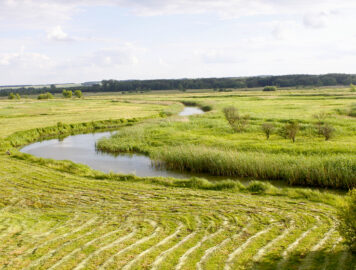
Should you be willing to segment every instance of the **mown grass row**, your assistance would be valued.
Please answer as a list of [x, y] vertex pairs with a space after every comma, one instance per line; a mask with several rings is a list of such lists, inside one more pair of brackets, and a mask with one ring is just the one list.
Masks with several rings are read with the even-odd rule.
[[[303, 199], [265, 195], [245, 194], [204, 190], [161, 187], [138, 183], [96, 180], [57, 171], [41, 165], [0, 155], [0, 162], [7, 160], [7, 166], [0, 171], [0, 186], [0, 203], [11, 197], [18, 198], [0, 209], [1, 238], [0, 247], [0, 267], [7, 269], [122, 269], [178, 269], [182, 270], [193, 269], [222, 269], [258, 269], [264, 270], [271, 269], [313, 269], [325, 264], [325, 269], [352, 269], [355, 258], [345, 247], [337, 232], [328, 233], [334, 226], [335, 210], [333, 206], [316, 203]], [[288, 247], [288, 253], [284, 253]]]
[[310, 201], [319, 202], [336, 206], [343, 205], [343, 197], [326, 191], [315, 190], [317, 189], [279, 187], [279, 189], [269, 182], [251, 181], [246, 185], [235, 179], [230, 181], [230, 179], [214, 181], [209, 181], [203, 178], [193, 177], [189, 179], [180, 179], [161, 177], [138, 177], [134, 175], [123, 175], [112, 173], [107, 174], [99, 171], [94, 170], [87, 166], [69, 161], [61, 161], [36, 157], [31, 155], [15, 151], [10, 157], [17, 160], [23, 160], [31, 164], [44, 166], [62, 172], [68, 173], [82, 177], [86, 177], [93, 180], [108, 180], [117, 182], [138, 183], [143, 183], [156, 185], [160, 186], [176, 188], [224, 191], [252, 194], [277, 196], [286, 197], [297, 199], [306, 199]]

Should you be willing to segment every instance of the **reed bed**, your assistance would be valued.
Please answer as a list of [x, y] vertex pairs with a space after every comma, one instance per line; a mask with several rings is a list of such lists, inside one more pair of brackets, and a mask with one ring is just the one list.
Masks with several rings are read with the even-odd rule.
[[284, 154], [269, 154], [229, 151], [200, 146], [189, 145], [187, 146], [171, 147], [158, 150], [151, 153], [151, 157], [157, 166], [163, 166], [169, 169], [199, 173], [207, 173], [221, 176], [242, 177], [246, 177], [264, 180], [282, 180], [291, 185], [296, 185], [339, 188], [347, 189], [356, 186], [356, 161], [353, 156], [345, 155], [340, 155], [321, 157], [297, 155], [299, 156], [292, 156]]

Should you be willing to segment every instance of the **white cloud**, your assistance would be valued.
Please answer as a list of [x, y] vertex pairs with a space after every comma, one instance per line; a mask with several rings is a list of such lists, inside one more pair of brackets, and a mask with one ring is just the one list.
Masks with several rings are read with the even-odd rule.
[[301, 29], [298, 28], [300, 28], [299, 24], [293, 21], [285, 21], [281, 22], [274, 22], [273, 25], [274, 25], [272, 31], [271, 30], [272, 35], [276, 40], [283, 41], [290, 40], [294, 38], [295, 38], [296, 32]]
[[314, 14], [316, 13], [311, 13], [304, 15], [303, 20], [303, 22], [306, 27], [315, 28], [322, 28], [327, 26], [329, 14], [325, 12], [320, 12], [322, 13]]
[[39, 53], [28, 52], [20, 51], [22, 52], [12, 53], [0, 54], [0, 65], [3, 66], [10, 66], [13, 68], [18, 68], [25, 69], [34, 67], [39, 68], [46, 68], [53, 64], [52, 63], [51, 59], [47, 56], [43, 54]]
[[62, 26], [57, 26], [51, 29], [51, 30], [47, 32], [47, 37], [49, 40], [58, 41], [69, 41], [73, 39], [69, 38], [68, 34], [63, 31], [61, 27]]
[[[60, 22], [67, 20], [74, 14], [89, 6], [103, 6], [107, 5], [118, 6], [128, 8], [137, 14], [145, 16], [176, 14], [214, 13], [224, 18], [234, 18], [253, 15], [283, 14], [287, 15], [294, 14], [302, 14], [327, 12], [331, 12], [335, 10], [343, 10], [356, 7], [356, 2], [353, 0], [316, 0], [312, 1], [308, 0], [70, 0], [2, 0], [0, 3], [0, 21], [2, 17], [3, 23], [11, 23], [6, 20], [10, 19], [13, 23], [13, 18], [17, 18], [16, 23], [22, 23], [30, 22], [42, 25], [42, 26], [49, 22], [53, 24], [55, 21]], [[307, 15], [306, 20], [309, 19]]]
[[139, 62], [137, 54], [138, 49], [130, 45], [126, 45], [122, 47], [102, 49], [93, 53], [87, 60], [91, 65], [104, 66], [110, 67], [111, 66], [134, 65]]
[[240, 54], [239, 56], [239, 51], [238, 49], [230, 48], [220, 48], [218, 49], [210, 49], [201, 51], [197, 51], [196, 54], [201, 57], [202, 61], [207, 64], [218, 64], [237, 63], [241, 62], [245, 60]]
[[[0, 84], [29, 82], [74, 81], [97, 80], [110, 77], [119, 79], [136, 78], [155, 78], [225, 76], [310, 72], [316, 73], [354, 71], [353, 64], [356, 60], [355, 18], [356, 0], [155, 0], [0, 0]], [[54, 42], [49, 44], [44, 39], [52, 41], [77, 41], [64, 43]], [[26, 46], [26, 50], [19, 50], [22, 44]]]

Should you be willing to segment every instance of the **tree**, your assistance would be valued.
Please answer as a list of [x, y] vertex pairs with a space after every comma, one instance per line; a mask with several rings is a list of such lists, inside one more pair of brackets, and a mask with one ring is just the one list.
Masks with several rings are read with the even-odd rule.
[[293, 144], [295, 142], [295, 138], [298, 132], [300, 127], [299, 128], [299, 123], [296, 121], [292, 121], [288, 123], [285, 126], [286, 137], [292, 140]]
[[351, 83], [350, 86], [351, 93], [352, 92], [356, 92], [356, 86], [355, 85]]
[[268, 140], [270, 136], [274, 129], [274, 125], [273, 123], [269, 123], [267, 122], [262, 124], [262, 129], [266, 136], [267, 141]]
[[334, 131], [335, 131], [334, 127], [326, 123], [321, 127], [321, 130], [323, 136], [324, 136], [326, 141], [327, 141], [334, 135]]
[[355, 188], [350, 191], [349, 192], [346, 201], [346, 205], [339, 210], [339, 217], [340, 221], [339, 226], [339, 231], [340, 233], [344, 238], [346, 242], [349, 246], [351, 251], [356, 254], [356, 190]]
[[323, 135], [323, 131], [322, 128], [324, 124], [324, 122], [327, 116], [327, 114], [323, 112], [321, 112], [319, 113], [314, 115], [313, 117], [317, 120], [316, 125], [317, 132], [319, 135]]
[[179, 91], [186, 92], [186, 90], [182, 84], [180, 83], [179, 82], [178, 89]]
[[277, 87], [275, 86], [265, 86], [263, 89], [263, 91], [276, 91], [277, 89]]
[[247, 115], [240, 115], [237, 108], [236, 108], [232, 106], [228, 107], [225, 107], [223, 110], [224, 115], [229, 124], [235, 132], [239, 132], [243, 131], [248, 123], [249, 119], [249, 116]]
[[15, 94], [11, 92], [10, 94], [9, 92], [8, 99], [14, 100], [12, 99], [15, 99]]
[[71, 90], [65, 90], [65, 88], [62, 92], [63, 96], [66, 98], [71, 98], [73, 93], [72, 92]]
[[81, 98], [83, 95], [81, 90], [75, 90], [74, 94], [77, 98]]

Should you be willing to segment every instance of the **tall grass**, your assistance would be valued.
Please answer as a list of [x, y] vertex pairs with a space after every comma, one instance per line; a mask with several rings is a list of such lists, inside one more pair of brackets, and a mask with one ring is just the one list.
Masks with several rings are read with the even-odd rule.
[[65, 124], [59, 121], [56, 126], [52, 126], [44, 128], [36, 128], [25, 131], [16, 132], [8, 137], [4, 140], [0, 141], [0, 149], [4, 149], [12, 147], [17, 147], [22, 146], [35, 141], [49, 138], [55, 136], [66, 136], [77, 133], [82, 132], [92, 132], [97, 130], [106, 129], [115, 129], [119, 127], [131, 125], [145, 118], [133, 118], [131, 119], [121, 119], [109, 120], [86, 122], [82, 123], [70, 124]]
[[340, 188], [346, 189], [356, 186], [356, 159], [350, 155], [332, 155], [324, 157], [297, 155], [292, 156], [285, 154], [268, 154], [230, 151], [217, 149], [210, 147], [189, 145], [185, 146], [163, 148], [157, 149], [151, 153], [151, 157], [154, 159], [157, 166], [163, 166], [169, 169], [199, 173], [207, 173], [215, 175], [241, 177], [250, 177], [263, 180], [282, 180], [291, 185], [297, 185]]

